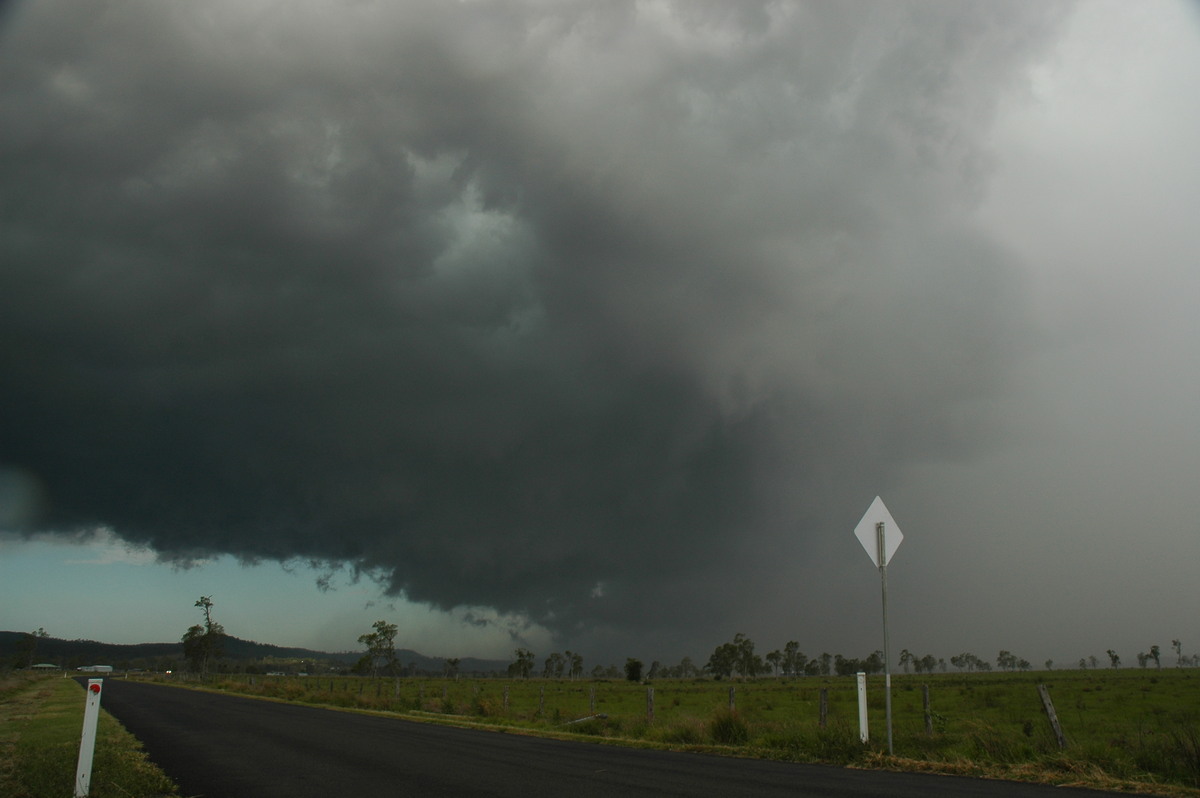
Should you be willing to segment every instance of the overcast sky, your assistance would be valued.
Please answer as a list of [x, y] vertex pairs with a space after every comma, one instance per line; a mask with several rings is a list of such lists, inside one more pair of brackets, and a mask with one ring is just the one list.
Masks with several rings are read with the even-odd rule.
[[380, 616], [401, 624], [399, 643], [434, 656], [507, 656], [515, 646], [585, 652], [590, 661], [701, 659], [742, 631], [765, 652], [795, 638], [804, 652], [864, 656], [881, 645], [879, 577], [851, 531], [878, 494], [906, 536], [888, 572], [892, 649], [1068, 662], [1115, 647], [1127, 663], [1152, 645], [1200, 650], [1195, 568], [1200, 551], [1200, 7], [1195, 2], [738, 2], [153, 2], [42, 2], [5, 5], [0, 31], [0, 628], [127, 642], [176, 639], [197, 617], [191, 602], [205, 593], [231, 634], [279, 644], [346, 650]]

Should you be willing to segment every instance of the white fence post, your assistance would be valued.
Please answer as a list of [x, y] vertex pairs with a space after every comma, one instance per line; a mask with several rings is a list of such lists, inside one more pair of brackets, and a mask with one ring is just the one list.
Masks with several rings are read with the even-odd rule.
[[87, 798], [89, 791], [102, 687], [103, 679], [88, 679], [85, 709], [75, 782], [74, 798]]
[[869, 740], [868, 733], [867, 696], [866, 685], [866, 676], [865, 672], [857, 672], [857, 684], [859, 716], [860, 736], [861, 742], [865, 744]]

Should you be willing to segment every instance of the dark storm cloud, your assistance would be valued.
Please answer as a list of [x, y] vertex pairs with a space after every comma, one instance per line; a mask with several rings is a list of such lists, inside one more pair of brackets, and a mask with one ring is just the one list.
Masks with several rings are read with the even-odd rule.
[[37, 484], [43, 511], [24, 531], [106, 526], [173, 559], [227, 552], [248, 559], [308, 558], [380, 572], [391, 590], [441, 607], [484, 606], [521, 613], [560, 632], [719, 623], [753, 598], [720, 575], [742, 568], [764, 589], [787, 579], [769, 554], [785, 540], [795, 554], [832, 525], [849, 523], [901, 461], [961, 456], [989, 443], [989, 402], [1023, 342], [1024, 291], [1013, 263], [965, 221], [988, 169], [982, 140], [996, 99], [1017, 88], [1055, 20], [1044, 4], [376, 3], [190, 5], [110, 2], [27, 4], [9, 19], [0, 53], [0, 453], [12, 484]]

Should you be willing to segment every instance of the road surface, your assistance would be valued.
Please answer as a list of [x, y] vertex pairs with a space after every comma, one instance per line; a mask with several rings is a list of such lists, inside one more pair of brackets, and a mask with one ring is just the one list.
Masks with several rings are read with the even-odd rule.
[[824, 798], [1113, 798], [1110, 793], [933, 775], [866, 771], [684, 753], [641, 750], [451, 727], [105, 678], [101, 704], [143, 743], [150, 757], [179, 785], [183, 796], [209, 798], [383, 798], [493, 796], [508, 798], [561, 798], [681, 796]]

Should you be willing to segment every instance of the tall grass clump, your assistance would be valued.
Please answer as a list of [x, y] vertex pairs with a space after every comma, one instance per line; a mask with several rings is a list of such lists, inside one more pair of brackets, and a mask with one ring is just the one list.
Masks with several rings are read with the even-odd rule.
[[996, 726], [984, 721], [973, 720], [965, 723], [965, 737], [974, 759], [997, 764], [1012, 764], [1034, 760], [1037, 755], [1027, 739], [1006, 732]]
[[1189, 786], [1200, 788], [1200, 719], [1194, 714], [1189, 714], [1179, 718], [1176, 724], [1169, 729], [1170, 750], [1178, 777]]
[[719, 745], [734, 746], [744, 745], [750, 741], [750, 727], [743, 717], [733, 710], [724, 709], [716, 712], [707, 723], [707, 733], [712, 742]]
[[1148, 774], [1156, 774], [1192, 787], [1200, 787], [1200, 724], [1195, 714], [1176, 715], [1153, 729], [1141, 729], [1133, 736], [1114, 740], [1112, 744], [1127, 754], [1135, 771]]
[[861, 741], [856, 730], [847, 723], [835, 723], [824, 729], [818, 729], [809, 738], [807, 742], [814, 759], [818, 761], [833, 764], [851, 764], [862, 760], [868, 750]]
[[707, 729], [704, 724], [695, 719], [688, 719], [658, 726], [652, 731], [651, 738], [655, 741], [671, 745], [698, 746], [706, 743], [708, 739]]

